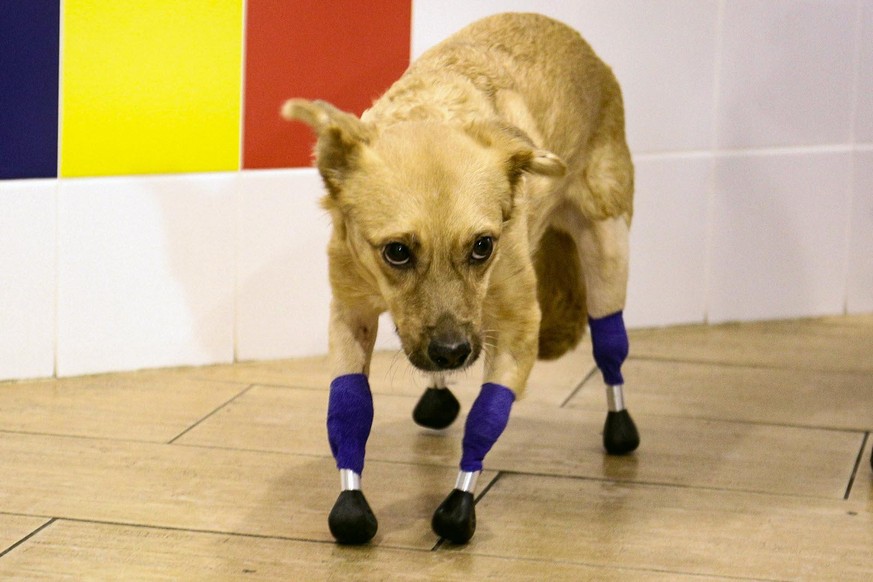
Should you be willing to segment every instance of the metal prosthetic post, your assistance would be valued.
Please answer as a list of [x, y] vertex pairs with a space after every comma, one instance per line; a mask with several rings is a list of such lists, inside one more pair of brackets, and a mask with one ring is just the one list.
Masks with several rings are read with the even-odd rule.
[[340, 473], [341, 491], [329, 516], [328, 522], [331, 533], [340, 544], [362, 544], [372, 540], [378, 528], [377, 520], [361, 490], [361, 475], [363, 471], [366, 444], [372, 426], [373, 416], [373, 402], [367, 378], [364, 374], [351, 374], [336, 378], [331, 384], [328, 408], [327, 425], [329, 442]]
[[446, 428], [452, 424], [457, 417], [460, 410], [460, 403], [454, 395], [446, 386], [444, 374], [434, 374], [433, 381], [433, 386], [426, 389], [413, 410], [413, 420], [419, 425], [427, 428], [439, 430]]
[[623, 389], [623, 377], [621, 373], [621, 366], [626, 358], [629, 350], [629, 344], [621, 311], [606, 317], [597, 319], [589, 318], [595, 361], [600, 369], [606, 384], [608, 411], [603, 433], [604, 446], [609, 454], [617, 455], [630, 453], [639, 446], [640, 438], [634, 421], [625, 407]]
[[435, 512], [432, 521], [432, 527], [435, 533], [455, 543], [463, 544], [469, 541], [475, 533], [476, 523], [474, 494], [478, 477], [483, 467], [484, 458], [496, 442], [506, 427], [515, 395], [509, 388], [493, 383], [485, 383], [482, 388], [467, 417], [462, 445], [462, 456], [459, 473], [453, 490]]

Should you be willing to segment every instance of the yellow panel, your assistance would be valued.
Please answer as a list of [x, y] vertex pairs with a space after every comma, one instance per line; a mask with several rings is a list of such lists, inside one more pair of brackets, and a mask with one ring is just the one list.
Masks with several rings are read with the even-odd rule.
[[239, 168], [243, 0], [65, 0], [64, 9], [62, 84], [62, 127], [61, 176], [81, 176], [235, 170]]

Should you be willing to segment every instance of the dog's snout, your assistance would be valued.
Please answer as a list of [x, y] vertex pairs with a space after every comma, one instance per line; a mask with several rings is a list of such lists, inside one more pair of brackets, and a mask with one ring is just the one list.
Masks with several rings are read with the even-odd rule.
[[439, 369], [455, 369], [463, 366], [472, 351], [472, 347], [469, 341], [456, 335], [455, 337], [449, 337], [435, 338], [430, 341], [427, 352], [430, 359]]

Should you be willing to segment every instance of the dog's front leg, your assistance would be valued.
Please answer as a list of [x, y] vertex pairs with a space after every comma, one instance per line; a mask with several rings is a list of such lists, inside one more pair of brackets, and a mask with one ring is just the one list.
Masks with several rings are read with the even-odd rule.
[[373, 422], [373, 401], [368, 380], [369, 367], [378, 326], [378, 313], [370, 308], [348, 304], [335, 296], [331, 306], [329, 333], [329, 354], [334, 378], [330, 386], [327, 421], [329, 443], [340, 474], [341, 492], [329, 516], [329, 529], [338, 542], [353, 544], [367, 543], [376, 534], [378, 523], [361, 489], [361, 475], [363, 471], [366, 445]]
[[[540, 318], [540, 312], [536, 299], [535, 277], [531, 267], [502, 280], [499, 273], [495, 273], [496, 282], [490, 292], [486, 311], [487, 341], [484, 383], [468, 414], [465, 427], [459, 473], [453, 490], [435, 512], [431, 526], [437, 534], [455, 543], [465, 543], [473, 537], [476, 525], [474, 493], [485, 457], [506, 428], [516, 395], [523, 390], [537, 354], [537, 336]], [[518, 263], [530, 267], [525, 262]]]

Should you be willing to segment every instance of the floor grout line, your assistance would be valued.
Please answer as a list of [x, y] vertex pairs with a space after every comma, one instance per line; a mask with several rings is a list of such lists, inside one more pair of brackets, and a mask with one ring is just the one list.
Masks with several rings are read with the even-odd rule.
[[11, 552], [37, 535], [45, 529], [57, 521], [57, 518], [51, 518], [46, 522], [32, 532], [27, 535], [23, 538], [2, 551], [0, 551], [0, 558], [2, 558]]
[[240, 392], [198, 420], [166, 443], [171, 445], [185, 435], [229, 405], [239, 398], [246, 394], [256, 386], [255, 384], [250, 384]]
[[590, 379], [595, 375], [599, 368], [595, 365], [591, 369], [576, 386], [572, 391], [568, 397], [560, 404], [558, 408], [563, 409], [577, 394]]
[[737, 362], [701, 359], [681, 358], [669, 356], [647, 355], [630, 355], [626, 361], [666, 363], [732, 368], [744, 368], [757, 371], [800, 371], [827, 374], [858, 375], [869, 376], [869, 371], [854, 369], [840, 369], [817, 367], [808, 368], [786, 365], [778, 365], [749, 362]]
[[[106, 520], [65, 517], [54, 517], [1, 553], [0, 558], [34, 537], [51, 525], [62, 522], [173, 532], [267, 540], [325, 545], [338, 545], [334, 540], [322, 540], [299, 537], [191, 528], [143, 524]], [[569, 560], [543, 559], [484, 553], [476, 553], [472, 555], [508, 561], [516, 561], [548, 564], [553, 563], [600, 568], [606, 566], [598, 563], [580, 562]], [[619, 566], [618, 569], [636, 572], [648, 572], [668, 574], [681, 574], [685, 576], [709, 578], [710, 574], [653, 568], [637, 568], [630, 566]], [[431, 550], [400, 545], [385, 545], [379, 544], [379, 548], [393, 551], [410, 552], [421, 554], [434, 552], [445, 540], [441, 538], [437, 545]], [[730, 580], [761, 580], [769, 582], [779, 582], [779, 579], [742, 577], [740, 576], [717, 576], [721, 579]], [[482, 495], [499, 479], [496, 475]]]
[[863, 437], [858, 455], [857, 455], [853, 470], [849, 479], [843, 499], [848, 500], [852, 491], [859, 469], [864, 460], [864, 455], [868, 441], [870, 437], [870, 432], [866, 432]]

